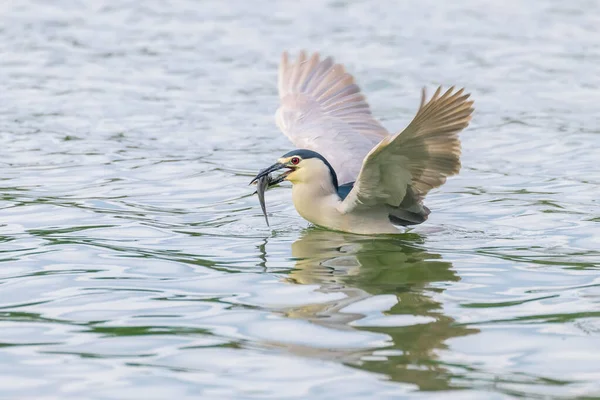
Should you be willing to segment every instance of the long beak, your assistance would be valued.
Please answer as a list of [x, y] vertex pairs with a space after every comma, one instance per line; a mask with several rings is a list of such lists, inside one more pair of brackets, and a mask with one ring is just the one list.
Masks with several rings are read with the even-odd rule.
[[[258, 174], [250, 183], [251, 184], [255, 182], [259, 179], [273, 172], [287, 167], [283, 164], [278, 162], [265, 169], [261, 170]], [[273, 184], [272, 182], [269, 184]]]

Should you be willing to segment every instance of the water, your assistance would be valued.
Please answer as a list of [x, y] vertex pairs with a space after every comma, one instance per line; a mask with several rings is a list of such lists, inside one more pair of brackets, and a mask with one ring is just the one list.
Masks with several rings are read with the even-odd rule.
[[[327, 2], [109, 1], [4, 1], [0, 6], [0, 194], [0, 391], [3, 398], [69, 399], [260, 398], [441, 398], [483, 398], [600, 396], [600, 171], [598, 167], [600, 82], [599, 3], [592, 1], [461, 1], [377, 2], [344, 0]], [[266, 227], [258, 202], [248, 184], [253, 175], [293, 147], [274, 125], [276, 69], [281, 51], [303, 48], [334, 56], [356, 75], [376, 114], [391, 131], [403, 128], [416, 110], [421, 86], [452, 85], [467, 86], [476, 101], [476, 115], [463, 137], [463, 170], [442, 188], [430, 194], [426, 203], [434, 212], [427, 223], [395, 238], [362, 237], [313, 229], [294, 212], [288, 187], [266, 193], [272, 231]]]

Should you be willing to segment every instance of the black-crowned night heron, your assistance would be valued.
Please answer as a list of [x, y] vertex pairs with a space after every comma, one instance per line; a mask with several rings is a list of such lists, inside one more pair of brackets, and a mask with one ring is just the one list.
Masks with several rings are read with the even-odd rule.
[[411, 123], [401, 133], [391, 134], [372, 116], [369, 106], [351, 74], [329, 57], [322, 60], [316, 52], [309, 59], [302, 51], [297, 60], [290, 64], [287, 53], [283, 54], [279, 70], [278, 89], [281, 103], [276, 113], [276, 124], [299, 150], [293, 150], [280, 157], [277, 162], [257, 175], [253, 182], [281, 169], [286, 170], [283, 174], [269, 182], [269, 187], [286, 180], [293, 184], [292, 197], [296, 209], [301, 216], [313, 224], [335, 230], [361, 234], [400, 233], [398, 226], [420, 224], [426, 220], [431, 210], [423, 205], [424, 196], [432, 189], [440, 186], [460, 169], [460, 144], [458, 133], [468, 126], [473, 110], [473, 102], [467, 100], [469, 95], [451, 88], [441, 95], [441, 86], [427, 102], [424, 88], [420, 106]]

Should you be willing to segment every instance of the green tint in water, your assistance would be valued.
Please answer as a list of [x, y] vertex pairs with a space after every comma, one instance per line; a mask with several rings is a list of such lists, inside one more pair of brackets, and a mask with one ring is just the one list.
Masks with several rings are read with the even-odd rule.
[[[0, 398], [82, 399], [249, 398], [299, 399], [432, 397], [479, 398], [600, 397], [600, 269], [598, 131], [599, 92], [597, 31], [600, 9], [596, 2], [482, 2], [473, 0], [378, 3], [349, 1], [331, 3], [176, 1], [167, 7], [159, 2], [99, 3], [36, 2], [25, 0], [0, 6], [4, 20], [0, 30], [0, 319]], [[374, 112], [392, 132], [403, 128], [417, 107], [421, 87], [456, 84], [471, 91], [477, 107], [472, 126], [463, 133], [463, 171], [426, 199], [433, 212], [428, 222], [398, 237], [359, 237], [308, 227], [292, 208], [289, 189], [279, 188], [267, 192], [271, 229], [266, 228], [260, 207], [247, 184], [256, 171], [292, 147], [274, 126], [272, 115], [277, 105], [276, 63], [282, 50], [316, 49], [345, 63], [367, 95]]]
[[[479, 331], [457, 324], [452, 317], [444, 315], [442, 304], [435, 300], [435, 294], [444, 291], [435, 284], [461, 280], [452, 269], [452, 264], [442, 260], [440, 255], [414, 247], [411, 243], [421, 241], [417, 234], [391, 239], [360, 239], [355, 236], [335, 233], [323, 230], [309, 229], [292, 246], [292, 256], [301, 258], [289, 278], [296, 283], [318, 283], [321, 290], [344, 293], [346, 298], [338, 303], [310, 307], [305, 313], [295, 309], [292, 314], [339, 329], [346, 325], [354, 326], [358, 329], [383, 334], [388, 337], [389, 345], [383, 346], [367, 358], [364, 353], [348, 357], [347, 363], [366, 370], [384, 374], [394, 381], [412, 383], [425, 390], [438, 390], [450, 388], [451, 373], [438, 363], [436, 351], [445, 348], [444, 342], [449, 338], [467, 335]], [[360, 311], [375, 311], [376, 299], [381, 299], [381, 305], [387, 308], [368, 318]]]

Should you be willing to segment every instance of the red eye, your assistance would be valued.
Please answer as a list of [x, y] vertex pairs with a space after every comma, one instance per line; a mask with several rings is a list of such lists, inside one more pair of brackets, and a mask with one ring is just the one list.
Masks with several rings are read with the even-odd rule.
[[291, 162], [294, 166], [295, 165], [299, 164], [300, 160], [298, 157], [293, 157], [291, 158]]

